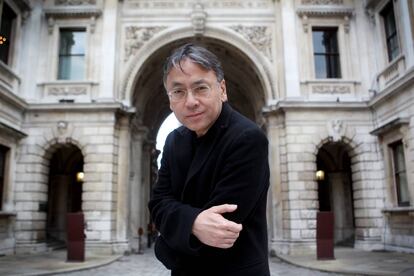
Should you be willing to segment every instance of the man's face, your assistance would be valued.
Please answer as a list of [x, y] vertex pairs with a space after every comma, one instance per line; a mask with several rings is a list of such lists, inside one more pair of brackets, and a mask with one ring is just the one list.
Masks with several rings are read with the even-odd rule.
[[[195, 131], [198, 137], [204, 135], [217, 119], [222, 109], [222, 103], [227, 100], [225, 81], [218, 82], [214, 71], [208, 71], [197, 64], [188, 59], [186, 59], [181, 62], [182, 69], [173, 67], [167, 76], [165, 85], [168, 92], [175, 91], [185, 91], [185, 97], [180, 100], [175, 100], [170, 96], [170, 107], [179, 121], [190, 130]], [[208, 93], [196, 93], [201, 89], [207, 89]]]

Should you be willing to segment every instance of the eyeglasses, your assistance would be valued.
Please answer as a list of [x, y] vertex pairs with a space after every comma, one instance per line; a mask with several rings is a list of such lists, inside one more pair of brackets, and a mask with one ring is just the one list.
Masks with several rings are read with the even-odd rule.
[[167, 92], [167, 93], [169, 97], [172, 102], [178, 102], [182, 101], [186, 99], [188, 95], [188, 93], [191, 93], [194, 98], [198, 99], [207, 98], [211, 95], [212, 87], [206, 84], [200, 84], [196, 86], [187, 90], [188, 89], [181, 88], [177, 88]]

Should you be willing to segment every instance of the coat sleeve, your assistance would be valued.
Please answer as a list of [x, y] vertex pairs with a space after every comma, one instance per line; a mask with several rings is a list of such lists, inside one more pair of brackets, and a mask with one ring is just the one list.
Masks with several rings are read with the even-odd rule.
[[243, 224], [254, 212], [255, 208], [261, 200], [266, 199], [266, 195], [269, 185], [268, 145], [268, 141], [261, 129], [247, 129], [239, 135], [232, 144], [225, 152], [226, 157], [219, 177], [208, 203], [206, 204], [205, 209], [218, 205], [227, 203], [230, 204], [236, 204], [238, 207], [235, 212], [224, 214], [224, 217], [234, 222]]
[[173, 134], [170, 134], [167, 138], [164, 148], [157, 182], [153, 189], [151, 199], [148, 205], [152, 219], [164, 240], [170, 248], [191, 255], [198, 255], [198, 250], [201, 245], [192, 234], [192, 226], [195, 219], [202, 210], [180, 202], [174, 194], [171, 183], [170, 163], [171, 157], [171, 146], [173, 142]]

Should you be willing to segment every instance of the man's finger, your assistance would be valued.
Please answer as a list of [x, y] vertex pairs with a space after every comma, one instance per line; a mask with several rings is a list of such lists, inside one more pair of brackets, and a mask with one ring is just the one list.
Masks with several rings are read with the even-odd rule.
[[238, 224], [229, 220], [227, 220], [225, 227], [226, 230], [229, 231], [236, 233], [239, 233], [242, 229], [242, 224]]
[[219, 214], [231, 212], [235, 211], [237, 209], [237, 205], [233, 204], [224, 204], [222, 205], [214, 206], [209, 209], [214, 212]]

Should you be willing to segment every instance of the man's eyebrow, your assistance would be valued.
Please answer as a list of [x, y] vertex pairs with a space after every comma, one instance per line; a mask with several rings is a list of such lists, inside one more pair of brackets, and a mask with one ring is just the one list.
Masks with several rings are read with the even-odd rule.
[[192, 86], [195, 85], [205, 84], [209, 82], [208, 81], [204, 79], [200, 79], [192, 83]]
[[172, 81], [172, 87], [183, 86], [183, 83], [174, 81], [173, 83]]

